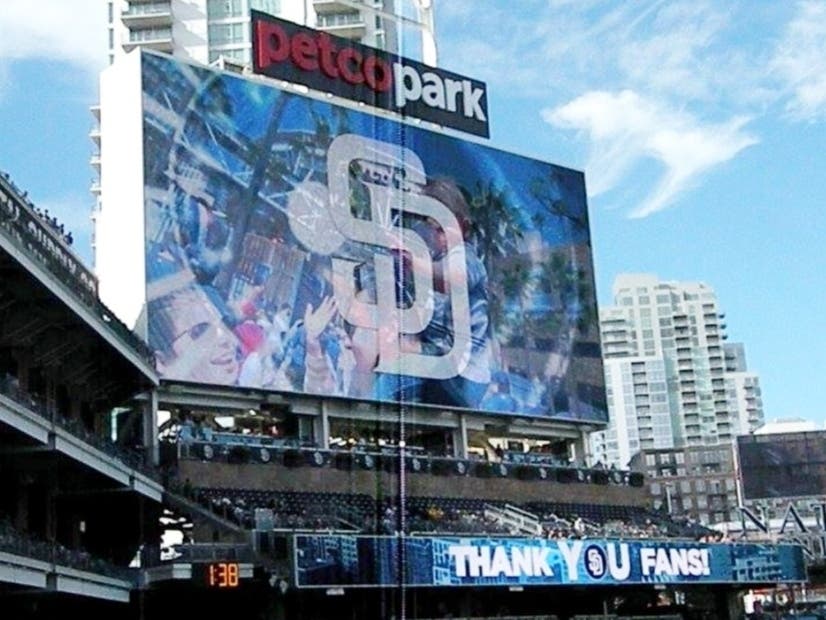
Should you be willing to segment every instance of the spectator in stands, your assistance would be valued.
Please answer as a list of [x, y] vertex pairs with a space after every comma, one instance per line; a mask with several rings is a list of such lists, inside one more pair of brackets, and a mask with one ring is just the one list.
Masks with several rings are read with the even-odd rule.
[[208, 420], [204, 420], [201, 426], [201, 430], [200, 434], [202, 439], [206, 442], [212, 442], [214, 438], [214, 430]]
[[195, 425], [190, 417], [185, 414], [185, 416], [181, 421], [180, 427], [178, 433], [178, 439], [181, 444], [186, 445], [191, 445], [194, 441], [196, 437]]

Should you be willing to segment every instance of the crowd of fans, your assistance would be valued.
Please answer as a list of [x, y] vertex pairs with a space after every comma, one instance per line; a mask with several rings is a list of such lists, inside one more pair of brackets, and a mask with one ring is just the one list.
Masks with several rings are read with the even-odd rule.
[[73, 244], [74, 239], [71, 231], [68, 231], [62, 223], [54, 216], [50, 214], [48, 209], [41, 210], [33, 205], [30, 205], [36, 214], [46, 225], [50, 227], [55, 234], [62, 238], [65, 243], [70, 246]]
[[9, 519], [0, 514], [0, 550], [9, 554], [35, 558], [47, 562], [83, 571], [110, 576], [132, 583], [136, 581], [136, 573], [128, 567], [118, 566], [107, 561], [93, 556], [83, 549], [71, 549], [55, 541], [50, 542], [36, 538], [14, 527]]
[[[397, 498], [376, 499], [364, 494], [358, 494], [230, 489], [194, 489], [184, 484], [185, 493], [220, 516], [248, 529], [261, 528], [261, 522], [257, 521], [256, 509], [266, 510], [268, 529], [352, 531], [362, 533], [391, 535], [403, 531], [408, 534], [459, 534], [518, 535], [522, 533], [497, 516], [497, 511], [507, 510], [506, 503], [476, 499], [429, 497], [407, 497], [403, 503]], [[566, 538], [611, 538], [644, 539], [675, 538], [715, 542], [722, 540], [722, 535], [689, 520], [681, 521], [666, 514], [635, 506], [612, 506], [593, 504], [534, 503], [516, 507], [534, 515], [544, 537], [551, 539]]]
[[14, 183], [7, 172], [3, 171], [0, 174], [6, 182], [10, 184], [15, 193], [23, 199], [31, 210], [57, 235], [68, 245], [71, 246], [74, 240], [71, 231], [68, 231], [64, 225], [55, 216], [50, 214], [48, 209], [41, 209], [35, 206], [28, 198], [28, 192], [20, 189]]
[[160, 480], [160, 474], [157, 469], [146, 463], [142, 452], [119, 445], [104, 437], [94, 433], [84, 425], [82, 421], [78, 419], [65, 417], [56, 411], [54, 407], [49, 407], [22, 388], [18, 380], [14, 375], [7, 374], [0, 379], [0, 393], [21, 405], [27, 409], [38, 414], [52, 423], [112, 457], [156, 480]]

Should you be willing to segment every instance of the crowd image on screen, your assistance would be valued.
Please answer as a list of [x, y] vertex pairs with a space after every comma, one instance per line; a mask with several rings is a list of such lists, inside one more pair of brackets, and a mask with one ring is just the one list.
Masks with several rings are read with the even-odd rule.
[[[173, 380], [228, 385], [390, 402], [399, 401], [536, 416], [599, 418], [605, 415], [596, 345], [589, 249], [580, 176], [570, 171], [492, 151], [458, 159], [445, 150], [463, 147], [426, 134], [409, 147], [411, 159], [429, 158], [424, 170], [413, 174], [406, 155], [392, 161], [380, 154], [393, 147], [394, 126], [326, 103], [306, 101], [254, 83], [237, 82], [230, 76], [213, 76], [200, 85], [160, 58], [145, 57], [146, 171], [148, 340], [160, 354], [162, 376]], [[210, 346], [233, 348], [235, 361], [231, 364], [216, 352], [214, 369], [202, 360], [189, 360], [172, 339], [199, 324]], [[349, 214], [332, 217], [336, 195], [330, 169], [354, 144], [378, 156], [352, 155], [346, 175]], [[525, 181], [498, 188], [483, 163], [491, 158]], [[185, 297], [209, 301], [213, 317], [186, 316]], [[151, 316], [159, 308], [182, 317], [173, 330]], [[424, 369], [452, 352], [453, 375]], [[371, 234], [344, 233], [338, 221], [344, 216]], [[572, 378], [573, 367], [590, 368], [585, 383]], [[387, 284], [384, 266], [392, 264], [394, 282]]]

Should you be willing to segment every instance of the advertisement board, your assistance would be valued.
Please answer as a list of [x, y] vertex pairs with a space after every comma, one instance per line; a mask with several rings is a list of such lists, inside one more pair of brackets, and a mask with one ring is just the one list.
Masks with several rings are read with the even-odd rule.
[[508, 538], [391, 537], [328, 535], [295, 535], [295, 582], [298, 587], [371, 586], [461, 586], [634, 585], [650, 583], [696, 584], [725, 583], [759, 584], [801, 582], [806, 580], [802, 549], [795, 545], [702, 543], [683, 541], [580, 539], [560, 539], [556, 540]]
[[163, 379], [389, 402], [407, 402], [496, 413], [598, 422], [607, 420], [584, 181], [582, 173], [279, 89], [267, 83], [180, 62], [158, 54], [145, 53], [142, 60], [144, 149], [147, 331]]
[[826, 494], [826, 431], [739, 436], [737, 440], [738, 460], [744, 499], [749, 500], [776, 498], [819, 497]]
[[251, 11], [251, 33], [254, 72], [306, 86], [320, 91], [417, 118], [484, 137], [489, 135], [486, 85], [482, 82], [361, 44], [355, 41], [315, 30], [256, 11]]

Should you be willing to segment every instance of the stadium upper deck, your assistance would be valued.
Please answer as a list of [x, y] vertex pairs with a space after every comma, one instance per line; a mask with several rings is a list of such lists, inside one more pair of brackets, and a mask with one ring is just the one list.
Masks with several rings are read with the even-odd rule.
[[152, 410], [135, 397], [150, 392], [158, 383], [150, 351], [96, 297], [96, 282], [57, 229], [44, 219], [5, 174], [0, 176], [0, 394], [0, 474], [4, 480], [0, 500], [0, 598], [12, 609], [40, 608], [47, 600], [88, 600], [128, 602], [137, 582], [128, 565], [140, 545], [152, 531], [159, 535], [158, 525], [163, 487], [153, 462], [156, 444]]

